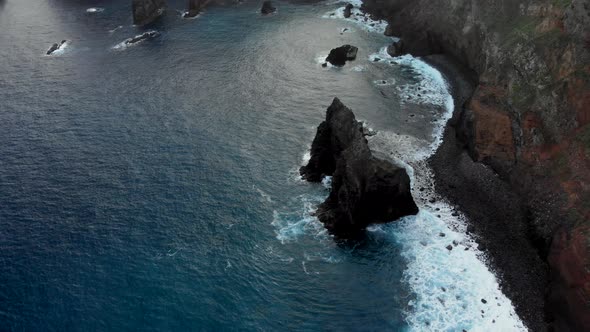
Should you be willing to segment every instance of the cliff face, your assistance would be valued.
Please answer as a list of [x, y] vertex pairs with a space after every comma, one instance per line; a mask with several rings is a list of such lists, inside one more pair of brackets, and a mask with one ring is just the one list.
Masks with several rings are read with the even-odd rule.
[[590, 249], [590, 0], [440, 0], [364, 0], [363, 8], [378, 17], [388, 19], [394, 34], [404, 39], [404, 49], [415, 56], [442, 53], [450, 55], [475, 72], [479, 83], [473, 95], [464, 106], [457, 129], [457, 135], [473, 159], [491, 166], [522, 198], [527, 209], [530, 237], [535, 243], [542, 258], [548, 260], [552, 279], [548, 300], [556, 315], [558, 329], [590, 330]]
[[148, 24], [152, 22], [164, 13], [166, 6], [166, 0], [133, 0], [132, 3], [133, 21], [135, 25], [143, 25]]

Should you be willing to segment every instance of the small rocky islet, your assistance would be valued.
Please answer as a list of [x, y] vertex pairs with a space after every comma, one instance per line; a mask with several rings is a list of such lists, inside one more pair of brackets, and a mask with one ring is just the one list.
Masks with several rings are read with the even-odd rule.
[[384, 160], [374, 157], [370, 150], [365, 136], [372, 133], [364, 129], [363, 124], [357, 121], [352, 111], [336, 97], [327, 109], [325, 121], [319, 125], [311, 149], [311, 158], [306, 166], [301, 167], [300, 172], [303, 178], [311, 182], [321, 182], [324, 177], [332, 176], [332, 183], [330, 195], [318, 208], [316, 215], [330, 232], [340, 238], [358, 238], [369, 225], [390, 222], [405, 216], [418, 214], [418, 208], [413, 199], [411, 192], [410, 178], [404, 169]]

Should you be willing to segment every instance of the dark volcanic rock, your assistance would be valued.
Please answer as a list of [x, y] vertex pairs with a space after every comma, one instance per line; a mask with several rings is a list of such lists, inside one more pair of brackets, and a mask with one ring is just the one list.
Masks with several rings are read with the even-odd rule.
[[384, 35], [387, 36], [394, 36], [394, 27], [390, 24], [389, 23], [386, 27], [385, 32], [384, 30]]
[[49, 49], [46, 54], [49, 55], [50, 55], [54, 52], [59, 48], [59, 45], [56, 43], [54, 43]]
[[[590, 125], [590, 11], [589, 0], [576, 0], [560, 3], [550, 0], [479, 1], [475, 0], [442, 1], [420, 0], [364, 0], [362, 8], [378, 19], [385, 18], [394, 28], [395, 34], [403, 39], [405, 51], [415, 56], [443, 53], [452, 57], [474, 72], [479, 81], [473, 94], [468, 99], [460, 117], [468, 123], [456, 125], [456, 133], [471, 159], [490, 167], [522, 202], [522, 218], [507, 217], [510, 225], [519, 223], [525, 231], [519, 235], [533, 243], [542, 261], [549, 262], [550, 272], [535, 278], [550, 281], [548, 293], [529, 289], [542, 297], [533, 298], [516, 286], [523, 279], [515, 270], [499, 268], [499, 275], [515, 275], [502, 283], [504, 288], [519, 290], [507, 293], [515, 305], [517, 312], [532, 331], [553, 330], [590, 331], [590, 247], [577, 242], [590, 234], [590, 157], [588, 152]], [[507, 261], [501, 243], [508, 242], [507, 237], [498, 238], [498, 253], [489, 254], [499, 261]], [[477, 192], [480, 188], [470, 185], [470, 193]], [[526, 33], [520, 34], [521, 26], [527, 26]], [[507, 234], [512, 229], [505, 226], [504, 230]], [[475, 219], [482, 225], [488, 221]], [[537, 306], [546, 299], [546, 306]], [[475, 208], [472, 214], [480, 213]]]
[[345, 8], [343, 14], [345, 18], [349, 18], [351, 16], [351, 12], [354, 7], [352, 4], [348, 3]]
[[261, 13], [264, 14], [270, 14], [275, 12], [276, 11], [276, 7], [274, 7], [271, 1], [267, 0], [268, 1], [264, 1], [264, 2], [261, 9]]
[[56, 51], [60, 49], [67, 41], [68, 40], [62, 40], [61, 43], [54, 43], [49, 49], [46, 53], [46, 55], [50, 55], [54, 53]]
[[402, 55], [405, 54], [404, 51], [404, 43], [401, 39], [397, 41], [388, 46], [387, 51], [388, 54], [393, 57], [397, 57]]
[[344, 66], [347, 60], [352, 60], [356, 59], [357, 51], [358, 53], [358, 48], [354, 46], [348, 45], [344, 45], [342, 46], [331, 50], [326, 60], [328, 62], [335, 66]]
[[188, 10], [183, 16], [183, 17], [188, 18], [196, 17], [205, 7], [210, 1], [211, 0], [189, 0], [188, 3]]
[[157, 37], [160, 34], [156, 31], [149, 31], [142, 34], [125, 40], [125, 44], [128, 45], [137, 43], [146, 39]]
[[163, 14], [165, 10], [166, 6], [166, 0], [132, 0], [133, 23], [136, 25], [143, 25], [151, 23]]
[[362, 124], [356, 120], [352, 111], [335, 98], [326, 115], [326, 120], [320, 124], [312, 145], [310, 162], [299, 170], [301, 174], [307, 181], [318, 182], [325, 176], [333, 176], [331, 193], [324, 203], [319, 206], [317, 213], [319, 219], [332, 234], [345, 238], [357, 237], [369, 224], [390, 222], [404, 216], [417, 213], [418, 209], [410, 193], [410, 180], [405, 170], [373, 156], [363, 133]]

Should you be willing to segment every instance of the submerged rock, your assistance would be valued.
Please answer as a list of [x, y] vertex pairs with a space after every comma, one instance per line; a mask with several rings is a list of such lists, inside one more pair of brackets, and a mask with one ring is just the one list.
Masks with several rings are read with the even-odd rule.
[[345, 8], [343, 14], [345, 18], [349, 18], [351, 16], [351, 12], [354, 7], [352, 4], [348, 3]]
[[373, 156], [363, 132], [362, 124], [357, 121], [352, 111], [335, 98], [327, 112], [325, 121], [319, 125], [311, 150], [311, 157], [308, 164], [300, 169], [301, 174], [307, 181], [320, 182], [324, 176], [332, 176], [332, 187], [330, 195], [318, 208], [317, 215], [319, 219], [331, 233], [343, 238], [355, 237], [362, 233], [369, 224], [386, 223], [404, 216], [419, 213], [411, 194], [409, 177], [404, 169]]
[[132, 0], [133, 23], [136, 25], [143, 25], [151, 23], [163, 14], [166, 8], [166, 0]]
[[46, 55], [50, 55], [54, 53], [56, 51], [60, 49], [67, 41], [68, 40], [63, 40], [58, 44], [59, 43], [54, 43], [48, 50], [46, 53]]
[[128, 39], [123, 42], [127, 45], [129, 45], [137, 43], [146, 39], [157, 37], [160, 34], [156, 31], [149, 31]]
[[264, 14], [270, 14], [276, 12], [276, 6], [275, 8], [270, 0], [266, 0], [268, 1], [264, 1], [264, 2], [261, 9], [261, 13]]
[[356, 59], [357, 51], [358, 53], [358, 48], [354, 46], [348, 45], [344, 45], [342, 46], [331, 50], [326, 60], [328, 62], [335, 66], [344, 66], [346, 62], [352, 60]]
[[400, 56], [404, 54], [404, 43], [401, 39], [397, 41], [388, 46], [387, 51], [388, 54], [392, 57], [396, 57]]

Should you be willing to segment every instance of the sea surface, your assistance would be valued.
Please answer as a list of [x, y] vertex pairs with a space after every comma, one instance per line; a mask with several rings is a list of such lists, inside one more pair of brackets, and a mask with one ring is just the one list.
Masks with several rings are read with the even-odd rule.
[[[353, 19], [342, 19], [342, 2], [304, 4], [276, 1], [277, 14], [260, 16], [261, 0], [208, 9], [196, 19], [181, 19], [184, 1], [169, 1], [168, 14], [150, 27], [133, 27], [129, 1], [0, 0], [0, 303], [0, 331], [286, 331], [508, 331], [525, 329], [472, 240], [465, 235], [463, 217], [433, 192], [432, 175], [424, 160], [435, 151], [454, 104], [442, 75], [413, 57], [390, 58], [383, 50], [393, 39], [382, 35], [386, 22], [374, 22], [354, 9]], [[337, 245], [313, 215], [313, 210], [329, 193], [329, 178], [322, 184], [305, 183], [296, 172], [306, 160], [311, 142], [328, 106], [336, 95], [378, 134], [369, 140], [376, 154], [408, 168], [421, 213], [391, 224], [370, 228], [365, 242]], [[320, 66], [330, 49], [345, 44], [359, 46], [358, 58], [341, 68]], [[160, 36], [128, 47], [121, 42], [150, 29], [160, 32]], [[44, 55], [49, 46], [67, 39], [66, 45], [52, 56]]]

